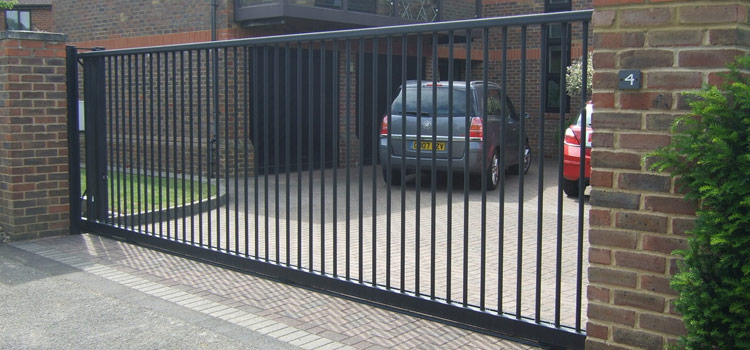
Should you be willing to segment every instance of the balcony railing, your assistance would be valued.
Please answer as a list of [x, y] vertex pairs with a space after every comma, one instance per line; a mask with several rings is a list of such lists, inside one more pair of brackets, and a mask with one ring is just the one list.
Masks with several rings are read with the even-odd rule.
[[296, 18], [340, 23], [355, 24], [366, 26], [377, 26], [403, 24], [418, 22], [434, 22], [440, 20], [440, 0], [235, 0], [235, 20], [239, 22], [248, 22], [266, 20], [276, 18]]

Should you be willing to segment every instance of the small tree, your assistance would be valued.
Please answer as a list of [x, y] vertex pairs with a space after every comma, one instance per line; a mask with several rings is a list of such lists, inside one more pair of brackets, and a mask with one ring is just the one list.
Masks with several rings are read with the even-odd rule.
[[[583, 76], [582, 70], [583, 64], [583, 58], [581, 57], [573, 62], [571, 65], [567, 67], [566, 76], [566, 93], [571, 97], [580, 95], [582, 89], [583, 83], [582, 84]], [[589, 52], [587, 59], [587, 91], [589, 95], [592, 91], [593, 83], [592, 84], [593, 76], [592, 52]]]
[[671, 285], [679, 294], [676, 304], [677, 310], [682, 313], [687, 332], [682, 342], [686, 349], [750, 349], [750, 78], [741, 71], [750, 69], [750, 56], [738, 58], [721, 87], [711, 86], [693, 94], [692, 113], [678, 118], [673, 127], [674, 136], [671, 144], [650, 154], [656, 158], [651, 170], [668, 171], [677, 178], [680, 191], [685, 191], [686, 197], [695, 200], [699, 205], [694, 229], [689, 232], [687, 249], [676, 253], [684, 258], [679, 271], [673, 278]]
[[0, 0], [0, 9], [10, 9], [17, 4], [18, 1], [16, 0]]

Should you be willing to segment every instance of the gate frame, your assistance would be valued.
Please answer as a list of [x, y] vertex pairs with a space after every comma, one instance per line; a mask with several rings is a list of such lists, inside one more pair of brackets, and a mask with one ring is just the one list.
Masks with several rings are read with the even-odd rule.
[[[464, 307], [459, 303], [451, 303], [407, 293], [401, 293], [368, 283], [355, 283], [357, 281], [259, 261], [212, 248], [193, 246], [171, 238], [161, 238], [142, 234], [96, 222], [106, 218], [106, 152], [95, 152], [96, 157], [87, 157], [87, 167], [94, 169], [96, 176], [87, 177], [89, 191], [94, 191], [87, 196], [87, 211], [93, 215], [84, 219], [81, 212], [80, 165], [77, 107], [79, 82], [77, 65], [80, 58], [84, 63], [93, 62], [90, 66], [84, 66], [84, 89], [86, 94], [93, 92], [97, 97], [104, 92], [104, 74], [97, 74], [93, 66], [104, 66], [104, 56], [125, 52], [129, 54], [160, 53], [183, 49], [211, 49], [216, 53], [221, 48], [255, 45], [293, 43], [303, 41], [340, 40], [401, 35], [407, 32], [421, 33], [456, 30], [475, 30], [504, 27], [576, 22], [589, 23], [594, 10], [584, 10], [559, 13], [492, 18], [377, 28], [253, 38], [185, 45], [78, 53], [75, 47], [68, 46], [67, 53], [69, 164], [71, 209], [71, 233], [86, 231], [186, 257], [195, 260], [288, 283], [336, 294], [405, 312], [434, 317], [444, 322], [485, 332], [538, 341], [541, 345], [556, 348], [583, 348], [586, 336], [582, 328], [579, 333], [569, 326], [555, 327], [552, 323], [504, 313], [490, 313], [474, 307]], [[103, 99], [86, 98], [86, 129], [99, 131], [86, 136], [86, 148], [104, 149], [105, 137], [95, 137], [96, 134], [106, 135], [105, 125], [98, 116], [106, 116], [106, 107]]]

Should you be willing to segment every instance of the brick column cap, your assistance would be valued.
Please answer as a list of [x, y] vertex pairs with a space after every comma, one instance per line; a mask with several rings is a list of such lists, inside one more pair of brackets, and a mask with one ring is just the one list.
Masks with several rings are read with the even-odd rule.
[[0, 40], [12, 39], [17, 40], [32, 40], [54, 42], [67, 42], [68, 40], [67, 35], [59, 33], [53, 33], [30, 31], [5, 31], [0, 33]]

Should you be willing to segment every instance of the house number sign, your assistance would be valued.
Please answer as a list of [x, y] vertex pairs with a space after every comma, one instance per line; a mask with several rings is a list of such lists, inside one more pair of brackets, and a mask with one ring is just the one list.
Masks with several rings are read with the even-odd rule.
[[637, 90], [641, 88], [641, 70], [619, 70], [619, 89], [624, 90]]

